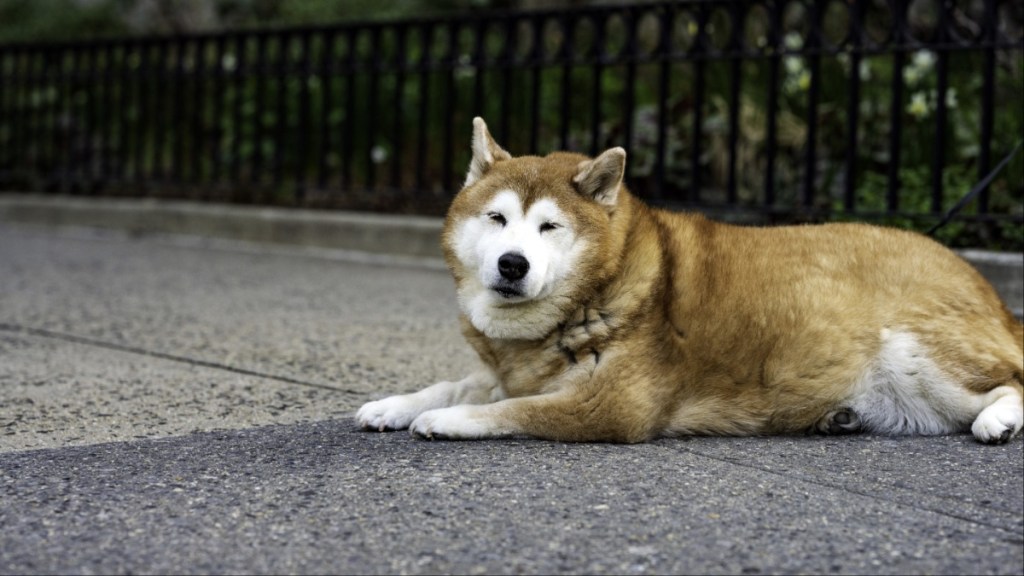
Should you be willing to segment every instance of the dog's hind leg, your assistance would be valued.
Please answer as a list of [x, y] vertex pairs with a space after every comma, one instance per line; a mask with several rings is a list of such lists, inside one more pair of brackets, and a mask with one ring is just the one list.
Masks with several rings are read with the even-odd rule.
[[488, 370], [483, 370], [457, 382], [441, 382], [414, 393], [393, 396], [364, 404], [357, 413], [356, 418], [361, 427], [368, 430], [397, 430], [407, 428], [416, 417], [427, 411], [463, 404], [479, 404], [497, 401], [505, 397], [497, 376]]
[[1024, 325], [1014, 320], [1008, 320], [1013, 345], [1005, 347], [1002, 356], [1005, 362], [1003, 372], [993, 379], [1002, 383], [983, 394], [984, 407], [975, 418], [971, 427], [972, 433], [977, 440], [984, 443], [995, 444], [1007, 442], [1024, 429], [1024, 348]]

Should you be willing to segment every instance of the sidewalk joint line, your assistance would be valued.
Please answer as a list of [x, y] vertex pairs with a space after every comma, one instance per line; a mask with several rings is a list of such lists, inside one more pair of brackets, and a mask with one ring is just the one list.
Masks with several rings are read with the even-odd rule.
[[243, 375], [258, 377], [308, 387], [355, 395], [360, 394], [353, 390], [300, 380], [294, 378], [246, 369], [216, 362], [154, 351], [127, 345], [39, 328], [30, 327], [7, 323], [0, 323], [0, 330], [17, 333], [21, 333], [99, 347], [124, 352], [184, 363], [197, 366], [227, 371]]

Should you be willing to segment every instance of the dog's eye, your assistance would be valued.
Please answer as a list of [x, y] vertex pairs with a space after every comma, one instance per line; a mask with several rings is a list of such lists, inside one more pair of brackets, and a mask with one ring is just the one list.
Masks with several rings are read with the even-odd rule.
[[492, 221], [499, 224], [504, 227], [507, 222], [504, 216], [499, 213], [493, 212], [487, 214], [488, 218]]
[[539, 231], [543, 233], [544, 232], [553, 230], [561, 226], [560, 225], [552, 222], [546, 222], [540, 225]]

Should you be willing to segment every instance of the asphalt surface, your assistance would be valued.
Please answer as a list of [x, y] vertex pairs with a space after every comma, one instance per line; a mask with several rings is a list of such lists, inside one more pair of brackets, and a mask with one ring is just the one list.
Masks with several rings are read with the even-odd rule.
[[405, 434], [358, 431], [351, 416], [362, 402], [464, 375], [475, 363], [458, 332], [452, 283], [435, 261], [354, 261], [351, 254], [191, 239], [0, 224], [0, 573], [875, 573], [1024, 574], [1024, 440], [1001, 446], [980, 446], [967, 434], [934, 438], [828, 437], [666, 439], [643, 445], [561, 444], [524, 439], [477, 442], [422, 441]]

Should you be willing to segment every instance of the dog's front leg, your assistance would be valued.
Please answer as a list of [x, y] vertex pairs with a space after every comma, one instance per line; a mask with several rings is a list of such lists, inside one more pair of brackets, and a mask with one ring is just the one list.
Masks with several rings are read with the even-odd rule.
[[484, 405], [462, 405], [427, 411], [417, 417], [409, 427], [411, 432], [425, 438], [458, 439], [476, 439], [526, 435], [549, 440], [570, 441], [643, 442], [657, 435], [658, 403], [644, 397], [644, 386], [629, 386], [637, 376], [616, 370], [601, 377], [585, 376], [566, 383], [559, 390], [545, 394], [507, 399]]
[[389, 429], [396, 430], [407, 428], [415, 418], [426, 411], [464, 404], [482, 404], [501, 400], [504, 396], [499, 380], [491, 370], [481, 370], [457, 382], [441, 382], [414, 393], [393, 396], [364, 404], [357, 413], [356, 420], [363, 429], [383, 431]]
[[601, 408], [603, 400], [585, 396], [575, 391], [562, 391], [543, 395], [508, 399], [485, 405], [463, 405], [426, 411], [410, 424], [410, 431], [421, 437], [431, 439], [478, 439], [525, 435], [548, 440], [576, 442], [619, 442], [630, 443], [647, 441], [657, 434], [645, 423], [630, 423], [610, 414], [606, 415]]

